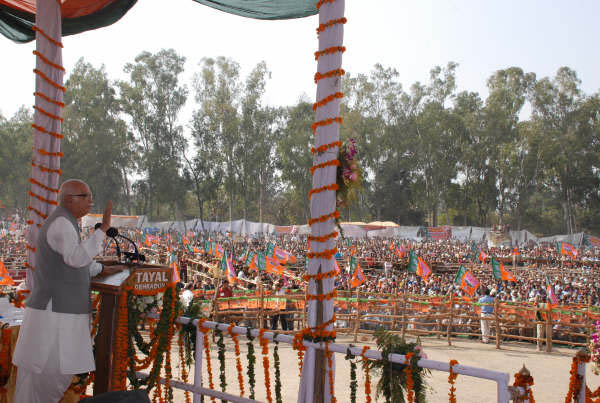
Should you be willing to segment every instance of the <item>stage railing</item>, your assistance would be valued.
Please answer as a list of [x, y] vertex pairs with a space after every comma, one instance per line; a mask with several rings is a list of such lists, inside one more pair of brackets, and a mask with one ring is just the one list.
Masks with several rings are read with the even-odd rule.
[[[493, 381], [496, 385], [496, 401], [500, 403], [508, 403], [511, 399], [511, 389], [513, 394], [523, 394], [523, 389], [509, 387], [509, 373], [456, 364], [452, 367], [454, 373], [466, 376]], [[202, 387], [202, 365], [203, 355], [202, 348], [197, 347], [195, 351], [194, 385], [190, 385], [173, 379], [170, 383], [174, 388], [194, 392], [194, 403], [199, 403], [202, 395], [209, 396], [234, 402], [246, 403], [255, 401], [249, 399]], [[329, 343], [328, 350], [337, 354], [345, 355], [349, 352], [356, 356], [361, 356], [362, 352], [361, 347], [335, 343]], [[432, 370], [446, 372], [450, 371], [449, 363], [426, 359], [421, 359], [417, 362], [420, 367]], [[181, 324], [187, 324], [191, 322], [196, 326], [196, 346], [203, 346], [204, 338], [210, 336], [197, 329], [200, 322], [196, 319], [192, 320], [186, 317], [178, 317], [177, 322]], [[204, 321], [200, 325], [206, 329], [220, 329], [226, 336], [230, 325], [211, 321]], [[293, 345], [293, 335], [277, 334], [275, 341]], [[381, 352], [369, 349], [363, 354], [367, 358], [373, 360], [382, 360]], [[402, 364], [406, 363], [405, 355], [391, 354], [387, 358], [392, 362]], [[304, 340], [304, 347], [325, 350], [325, 343], [314, 343]], [[247, 335], [248, 327], [235, 326], [231, 331], [236, 334]], [[262, 337], [273, 342], [274, 332], [264, 332]], [[259, 337], [260, 329], [250, 329], [249, 332], [252, 337]], [[158, 319], [158, 315], [149, 313], [148, 318]], [[137, 373], [138, 377], [143, 378], [149, 375], [144, 373]], [[164, 379], [160, 381], [164, 383]]]

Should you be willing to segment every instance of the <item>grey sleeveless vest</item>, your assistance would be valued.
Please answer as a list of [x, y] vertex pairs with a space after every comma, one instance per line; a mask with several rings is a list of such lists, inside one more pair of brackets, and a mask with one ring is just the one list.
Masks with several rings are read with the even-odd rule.
[[81, 241], [79, 228], [75, 219], [66, 208], [59, 206], [48, 217], [44, 222], [39, 233], [36, 249], [35, 267], [33, 271], [34, 287], [26, 303], [28, 307], [41, 310], [45, 310], [50, 299], [52, 300], [52, 311], [61, 313], [78, 314], [83, 314], [91, 312], [89, 267], [74, 268], [68, 265], [63, 261], [63, 256], [53, 250], [47, 243], [47, 232], [50, 225], [59, 217], [63, 217], [71, 222], [77, 233], [79, 241]]

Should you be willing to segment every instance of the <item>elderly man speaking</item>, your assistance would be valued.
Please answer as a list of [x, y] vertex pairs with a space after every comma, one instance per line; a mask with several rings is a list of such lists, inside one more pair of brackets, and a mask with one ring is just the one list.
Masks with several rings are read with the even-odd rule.
[[74, 375], [95, 370], [90, 333], [89, 315], [91, 311], [90, 290], [90, 278], [99, 274], [105, 275], [115, 273], [118, 269], [103, 266], [92, 259], [101, 252], [106, 230], [111, 226], [112, 201], [107, 202], [101, 226], [86, 240], [81, 240], [77, 220], [89, 213], [93, 203], [92, 195], [89, 186], [80, 180], [66, 180], [59, 190], [59, 206], [45, 220], [39, 233], [35, 256], [34, 287], [26, 303], [25, 315], [13, 356], [13, 362], [18, 368], [14, 402], [19, 403], [58, 402], [69, 386]]

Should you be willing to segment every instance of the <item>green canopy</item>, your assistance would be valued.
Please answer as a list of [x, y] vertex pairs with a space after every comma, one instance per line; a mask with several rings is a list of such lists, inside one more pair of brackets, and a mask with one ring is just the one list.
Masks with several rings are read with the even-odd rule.
[[[193, 0], [198, 3], [229, 13], [254, 19], [273, 20], [299, 18], [317, 14], [316, 4], [315, 0]], [[62, 30], [63, 36], [72, 35], [110, 25], [117, 21], [122, 17], [136, 4], [138, 0], [113, 0], [101, 8], [85, 15], [71, 18], [62, 16]], [[35, 33], [32, 28], [35, 23], [35, 14], [25, 8], [19, 7], [20, 2], [12, 1], [0, 1], [0, 34], [18, 43], [25, 43], [35, 39]], [[165, 6], [174, 8], [173, 14], [177, 13], [176, 6], [171, 2], [165, 2]], [[79, 0], [85, 6], [86, 0]]]

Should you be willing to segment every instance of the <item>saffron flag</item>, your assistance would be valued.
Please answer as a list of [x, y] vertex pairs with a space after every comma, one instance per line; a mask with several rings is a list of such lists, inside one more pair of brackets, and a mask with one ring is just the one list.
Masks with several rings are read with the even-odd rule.
[[503, 264], [499, 262], [494, 258], [492, 256], [491, 260], [490, 265], [491, 263], [493, 273], [493, 277], [498, 280], [504, 280], [513, 282], [517, 282], [514, 276], [509, 271], [504, 268]]
[[282, 264], [291, 264], [296, 263], [296, 257], [292, 254], [276, 246], [273, 247], [272, 255], [269, 256], [271, 256]]
[[4, 285], [5, 286], [10, 285], [14, 285], [15, 284], [13, 280], [10, 276], [8, 271], [2, 261], [0, 261], [0, 285]]
[[334, 259], [334, 268], [336, 272], [336, 273], [338, 276], [341, 272], [341, 270], [336, 259]]
[[396, 256], [401, 259], [406, 255], [407, 251], [404, 247], [403, 245], [396, 245], [393, 251]]
[[572, 245], [568, 243], [564, 242], [558, 242], [557, 245], [558, 252], [562, 255], [567, 255], [573, 258], [577, 258], [577, 252], [576, 248]]
[[227, 276], [228, 280], [231, 284], [235, 283], [237, 279], [237, 275], [234, 267], [232, 262], [232, 258], [228, 256], [227, 252], [225, 252], [222, 258], [221, 263], [221, 269]]
[[551, 306], [555, 306], [559, 304], [558, 298], [556, 296], [553, 289], [547, 276], [546, 277], [546, 284], [547, 300], [550, 305]]
[[422, 278], [427, 281], [432, 272], [427, 264], [421, 257], [417, 256], [415, 252], [411, 250], [408, 268], [409, 271], [416, 274]]
[[253, 261], [255, 257], [255, 252], [251, 251], [252, 252], [247, 253], [246, 260], [244, 261], [244, 265], [250, 267], [250, 266]]
[[284, 267], [280, 265], [278, 261], [272, 257], [266, 256], [265, 261], [265, 267], [267, 272], [269, 273], [278, 275], [283, 276], [284, 274]]
[[214, 253], [217, 258], [220, 258], [224, 256], [225, 251], [223, 246], [219, 244], [216, 244], [215, 248]]
[[250, 269], [262, 271], [266, 270], [266, 260], [264, 255], [260, 252], [259, 252], [254, 255], [252, 260], [249, 265]]
[[477, 246], [475, 242], [474, 241], [472, 247], [473, 257], [473, 261], [477, 261], [478, 260], [483, 263], [484, 263], [487, 258], [488, 257], [486, 253], [484, 252], [479, 248]]
[[358, 261], [358, 260], [353, 257], [352, 256], [350, 264], [350, 269], [352, 276], [350, 282], [352, 288], [356, 288], [365, 282], [366, 278]]
[[513, 249], [513, 256], [518, 256], [520, 255], [520, 251], [518, 247], [516, 246], [514, 246]]
[[470, 271], [461, 265], [454, 279], [454, 283], [460, 286], [461, 289], [467, 293], [472, 297], [476, 291], [480, 284], [478, 280], [474, 277]]
[[177, 260], [175, 254], [171, 254], [170, 264], [169, 265], [172, 269], [173, 270], [173, 274], [172, 278], [174, 283], [177, 283], [181, 281], [178, 264], [177, 265]]

